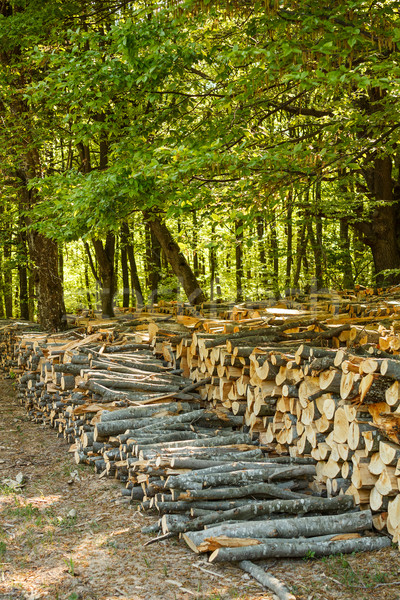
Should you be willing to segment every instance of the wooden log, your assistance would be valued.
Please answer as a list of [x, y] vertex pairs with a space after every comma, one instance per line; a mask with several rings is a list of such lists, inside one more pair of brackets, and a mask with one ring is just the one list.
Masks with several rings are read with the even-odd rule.
[[164, 416], [169, 413], [171, 415], [200, 409], [199, 403], [172, 402], [170, 403], [165, 403], [142, 406], [133, 406], [123, 409], [110, 411], [106, 410], [103, 411], [100, 416], [100, 422], [104, 422], [142, 418], [159, 415]]
[[326, 392], [329, 392], [337, 394], [340, 392], [342, 375], [341, 371], [333, 370], [326, 371], [322, 371], [319, 376], [319, 384], [320, 388]]
[[261, 502], [255, 502], [228, 510], [219, 510], [191, 521], [182, 531], [193, 531], [201, 529], [213, 523], [222, 523], [225, 521], [248, 521], [257, 517], [278, 514], [280, 513], [287, 514], [303, 515], [309, 512], [319, 512], [328, 513], [346, 510], [349, 510], [354, 507], [354, 501], [352, 497], [348, 496], [343, 496], [330, 499], [326, 498], [315, 497], [290, 500], [284, 500], [280, 499]]
[[400, 400], [400, 381], [396, 380], [386, 389], [385, 394], [385, 400], [388, 405], [392, 407], [396, 408], [399, 406]]
[[382, 462], [387, 466], [391, 465], [392, 466], [397, 465], [397, 463], [400, 458], [400, 447], [392, 442], [382, 440], [379, 443], [379, 455]]
[[380, 371], [383, 376], [396, 380], [400, 380], [400, 362], [396, 360], [392, 360], [384, 359], [381, 363], [380, 367]]
[[327, 556], [337, 554], [343, 554], [355, 552], [365, 552], [378, 550], [390, 546], [392, 541], [387, 537], [380, 537], [366, 537], [324, 542], [298, 542], [300, 541], [277, 542], [271, 541], [267, 543], [250, 547], [238, 548], [221, 548], [214, 551], [209, 558], [209, 562], [220, 562], [233, 561], [252, 560], [275, 557], [283, 557], [298, 558], [307, 556], [310, 552], [315, 556]]
[[383, 496], [390, 496], [397, 495], [399, 491], [397, 475], [396, 477], [395, 472], [395, 467], [385, 466], [378, 478], [375, 484], [376, 490]]
[[360, 449], [365, 447], [365, 438], [361, 435], [363, 431], [364, 432], [374, 430], [374, 426], [369, 423], [365, 423], [353, 421], [349, 424], [348, 431], [348, 437], [347, 439], [350, 450], [355, 450]]
[[[265, 521], [249, 521], [230, 524], [224, 524], [212, 527], [212, 537], [222, 535], [237, 538], [243, 537], [256, 539], [274, 537], [288, 538], [305, 537], [310, 537], [329, 534], [350, 533], [372, 528], [372, 514], [370, 510], [357, 512], [345, 513], [334, 515], [311, 516], [286, 519], [276, 519]], [[210, 534], [210, 530], [206, 529], [201, 531], [183, 533], [183, 539], [193, 549], [198, 547]]]
[[253, 495], [262, 498], [271, 498], [294, 499], [306, 497], [305, 495], [283, 489], [279, 485], [264, 483], [254, 483], [246, 486], [236, 487], [227, 487], [185, 491], [173, 490], [172, 493], [173, 500], [186, 500], [190, 501], [195, 500], [215, 500], [220, 499], [225, 500], [231, 498], [242, 498]]
[[[233, 500], [201, 501], [195, 501], [191, 502], [185, 501], [177, 501], [175, 502], [162, 500], [156, 497], [155, 502], [155, 506], [159, 512], [163, 514], [165, 513], [188, 512], [192, 513], [192, 509], [207, 510], [207, 514], [214, 511], [223, 511], [232, 509], [253, 502], [249, 499], [245, 498]], [[254, 504], [258, 500], [253, 500]]]
[[287, 589], [279, 579], [270, 574], [266, 573], [263, 568], [247, 560], [239, 561], [239, 567], [243, 570], [248, 573], [264, 587], [272, 591], [277, 596], [279, 600], [296, 600], [295, 596]]
[[301, 478], [309, 478], [315, 475], [315, 467], [312, 465], [276, 467], [270, 467], [266, 464], [265, 468], [251, 469], [246, 469], [242, 471], [230, 473], [205, 473], [203, 469], [199, 474], [191, 473], [186, 475], [174, 477], [169, 477], [166, 483], [168, 487], [180, 489], [194, 489], [194, 484], [199, 483], [201, 487], [211, 487], [241, 485], [246, 486], [253, 482], [270, 481], [281, 481], [290, 479], [294, 476]]
[[344, 409], [340, 406], [336, 411], [334, 417], [334, 421], [333, 436], [334, 440], [338, 443], [343, 443], [347, 442], [348, 438], [349, 428], [349, 423], [346, 416]]

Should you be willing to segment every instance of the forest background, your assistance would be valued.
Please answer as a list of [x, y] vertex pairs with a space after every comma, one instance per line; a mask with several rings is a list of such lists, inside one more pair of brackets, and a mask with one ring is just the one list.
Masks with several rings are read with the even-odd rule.
[[192, 302], [276, 298], [297, 290], [350, 289], [356, 284], [384, 286], [400, 281], [399, 209], [400, 47], [399, 7], [396, 1], [337, 0], [327, 4], [316, 0], [217, 1], [37, 0], [1, 0], [0, 9], [0, 316], [37, 317], [44, 328], [62, 328], [66, 309], [101, 306], [103, 316], [112, 316], [115, 305], [140, 307], [145, 302], [187, 298]]

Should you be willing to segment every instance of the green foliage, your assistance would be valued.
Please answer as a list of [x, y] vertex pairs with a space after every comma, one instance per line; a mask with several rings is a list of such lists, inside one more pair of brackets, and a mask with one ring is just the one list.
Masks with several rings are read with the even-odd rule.
[[5, 554], [7, 550], [6, 542], [0, 541], [0, 558], [2, 558]]
[[[200, 257], [199, 280], [203, 286], [210, 286], [212, 257], [216, 262], [222, 295], [231, 297], [235, 286], [234, 253], [242, 244], [245, 296], [253, 298], [271, 296], [287, 287], [309, 287], [321, 260], [325, 279], [317, 285], [342, 287], [346, 263], [358, 283], [370, 283], [374, 275], [374, 212], [395, 206], [394, 185], [398, 179], [399, 107], [399, 17], [394, 2], [372, 3], [361, 0], [347, 0], [329, 5], [315, 1], [280, 2], [277, 8], [263, 2], [247, 3], [210, 2], [204, 7], [193, 1], [152, 6], [145, 2], [83, 4], [79, 1], [55, 2], [38, 0], [21, 5], [6, 1], [0, 20], [0, 41], [3, 51], [0, 67], [3, 127], [0, 133], [1, 183], [8, 206], [1, 220], [0, 245], [5, 247], [11, 231], [15, 239], [28, 226], [67, 245], [75, 259], [66, 257], [67, 304], [72, 310], [87, 303], [81, 264], [82, 254], [75, 242], [105, 237], [109, 231], [118, 232], [122, 220], [140, 221], [143, 209], [165, 216], [191, 265]], [[376, 191], [376, 164], [385, 158], [390, 159], [392, 184], [386, 198]], [[141, 225], [134, 236], [141, 280], [145, 274], [145, 242]], [[20, 241], [15, 243], [11, 257], [5, 257], [4, 268], [11, 270], [27, 261]], [[162, 297], [176, 298], [176, 280], [164, 266], [162, 276]], [[339, 219], [346, 219], [351, 229], [347, 246], [340, 238]], [[304, 245], [309, 258], [299, 263], [299, 276], [295, 277], [297, 249]], [[197, 242], [193, 238], [193, 212], [198, 218]], [[315, 242], [317, 217], [324, 237]], [[256, 220], [264, 219], [264, 232], [260, 235]], [[399, 275], [393, 263], [388, 282]], [[286, 275], [286, 263], [293, 269]]]
[[64, 561], [67, 567], [68, 571], [68, 572], [73, 578], [75, 575], [75, 564], [71, 556], [70, 558], [66, 559], [64, 559]]

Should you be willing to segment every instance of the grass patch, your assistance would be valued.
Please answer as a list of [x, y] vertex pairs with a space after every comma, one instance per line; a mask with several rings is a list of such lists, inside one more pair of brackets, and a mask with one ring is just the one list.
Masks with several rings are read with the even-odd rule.
[[355, 570], [351, 564], [351, 555], [348, 557], [342, 554], [335, 556], [331, 556], [321, 559], [321, 562], [325, 564], [325, 574], [329, 577], [333, 579], [345, 589], [353, 592], [357, 589], [373, 589], [378, 583], [388, 583], [388, 574], [378, 567], [369, 563], [367, 568], [358, 566]]
[[[10, 508], [6, 510], [6, 514], [11, 517], [15, 517], [26, 520], [30, 520], [36, 518], [41, 517], [40, 510], [36, 507], [34, 507], [31, 503], [25, 504], [27, 505], [20, 504], [14, 508]], [[19, 502], [16, 500], [17, 504]]]
[[0, 495], [7, 496], [8, 496], [18, 493], [16, 492], [20, 491], [6, 484], [0, 484]]

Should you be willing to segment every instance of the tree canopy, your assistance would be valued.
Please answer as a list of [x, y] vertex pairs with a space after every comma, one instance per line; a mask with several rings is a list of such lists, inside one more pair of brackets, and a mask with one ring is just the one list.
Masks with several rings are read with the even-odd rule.
[[[326, 4], [314, 0], [289, 2], [154, 2], [144, 1], [44, 2], [11, 0], [2, 4], [0, 23], [1, 152], [2, 156], [1, 185], [14, 238], [12, 253], [22, 265], [36, 264], [38, 280], [43, 269], [31, 238], [51, 240], [53, 245], [84, 241], [94, 276], [105, 291], [103, 312], [112, 312], [112, 297], [118, 288], [118, 274], [114, 274], [122, 223], [131, 225], [128, 242], [133, 244], [143, 285], [151, 296], [150, 272], [158, 270], [166, 280], [177, 277], [194, 303], [215, 292], [222, 276], [227, 281], [222, 295], [229, 295], [234, 281], [237, 299], [271, 293], [276, 296], [299, 286], [351, 287], [355, 283], [386, 285], [399, 280], [400, 254], [398, 230], [399, 174], [399, 14], [396, 2], [343, 1]], [[22, 261], [16, 238], [27, 236], [29, 255]]]

